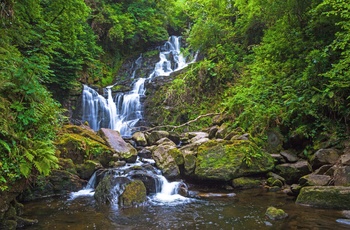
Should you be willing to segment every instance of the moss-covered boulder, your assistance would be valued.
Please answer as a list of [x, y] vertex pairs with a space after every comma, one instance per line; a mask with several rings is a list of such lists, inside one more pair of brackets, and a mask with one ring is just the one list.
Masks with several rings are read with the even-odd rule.
[[332, 178], [330, 176], [326, 175], [309, 174], [304, 176], [299, 179], [299, 184], [302, 186], [324, 186], [329, 185]]
[[280, 220], [284, 219], [289, 216], [288, 215], [284, 210], [273, 207], [268, 207], [266, 211], [265, 215], [272, 220]]
[[195, 176], [201, 179], [210, 179], [228, 181], [238, 177], [254, 175], [264, 173], [272, 170], [274, 166], [274, 160], [269, 154], [261, 150], [257, 145], [250, 141], [246, 140], [222, 141], [211, 140], [199, 146], [198, 149], [196, 163]]
[[232, 180], [232, 186], [235, 188], [245, 189], [256, 188], [261, 186], [261, 180], [253, 178], [245, 177], [239, 177], [241, 178], [236, 178]]
[[87, 180], [92, 176], [95, 171], [103, 167], [102, 166], [99, 162], [88, 160], [81, 164], [76, 165], [76, 172], [79, 177], [83, 179]]
[[94, 197], [99, 204], [118, 204], [119, 197], [122, 193], [124, 191], [125, 187], [130, 181], [131, 180], [126, 177], [115, 177], [114, 175], [110, 174], [107, 173], [103, 178], [98, 184], [95, 190], [95, 192]]
[[58, 149], [59, 154], [60, 158], [68, 158], [72, 160], [74, 164], [82, 164], [85, 160], [92, 159], [98, 159], [101, 163], [105, 165], [107, 160], [109, 161], [108, 157], [112, 157], [115, 151], [109, 147], [105, 144], [99, 141], [95, 140], [95, 138], [98, 139], [97, 135], [94, 139], [79, 134], [73, 133], [63, 133], [58, 136], [55, 144]]
[[340, 151], [336, 149], [331, 148], [327, 149], [321, 149], [316, 152], [311, 158], [311, 164], [314, 169], [316, 169], [322, 166], [322, 165], [331, 164], [335, 164], [338, 160], [341, 155], [341, 151]]
[[311, 186], [307, 187], [304, 187], [301, 189], [296, 201], [296, 203], [301, 204], [308, 205], [321, 208], [347, 209], [350, 207], [350, 187], [338, 186]]
[[125, 186], [125, 190], [124, 191], [119, 198], [119, 205], [123, 207], [127, 207], [137, 205], [142, 203], [146, 201], [147, 197], [146, 196], [146, 188], [142, 181], [138, 180], [133, 180]]
[[187, 175], [193, 175], [195, 170], [196, 164], [197, 149], [197, 145], [193, 144], [185, 146], [181, 148], [180, 149], [180, 150], [183, 156], [184, 162], [184, 174]]

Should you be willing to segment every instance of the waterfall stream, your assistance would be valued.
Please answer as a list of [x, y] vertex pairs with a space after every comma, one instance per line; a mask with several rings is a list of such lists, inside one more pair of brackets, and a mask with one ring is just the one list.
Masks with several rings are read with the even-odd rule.
[[[93, 89], [86, 85], [84, 87], [82, 97], [82, 120], [83, 122], [87, 121], [92, 129], [96, 131], [102, 128], [108, 128], [119, 131], [122, 136], [126, 137], [130, 137], [134, 131], [133, 128], [143, 119], [143, 115], [141, 99], [144, 97], [146, 92], [145, 85], [146, 80], [150, 82], [155, 78], [159, 76], [168, 76], [175, 71], [183, 69], [190, 63], [194, 62], [196, 58], [188, 62], [181, 52], [181, 37], [171, 36], [167, 42], [160, 48], [159, 58], [160, 60], [156, 63], [153, 71], [147, 76], [135, 79], [131, 91], [123, 93], [119, 93], [113, 97], [112, 88], [114, 85], [108, 86], [104, 89], [106, 97], [100, 95]], [[133, 70], [130, 78], [134, 80], [136, 70], [140, 68], [142, 63], [142, 55], [133, 63]]]

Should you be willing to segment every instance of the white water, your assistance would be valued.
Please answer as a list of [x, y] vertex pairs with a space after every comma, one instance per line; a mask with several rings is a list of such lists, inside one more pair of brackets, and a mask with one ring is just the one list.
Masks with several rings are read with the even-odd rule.
[[[113, 98], [112, 93], [112, 87], [115, 85], [105, 87], [107, 98], [100, 95], [93, 89], [85, 85], [84, 84], [83, 97], [83, 114], [82, 118], [83, 122], [87, 121], [92, 129], [96, 131], [102, 128], [109, 128], [120, 132], [122, 136], [127, 137], [131, 136], [137, 123], [143, 119], [141, 98], [145, 97], [145, 80], [152, 81], [153, 78], [160, 76], [168, 76], [175, 71], [185, 68], [189, 64], [195, 61], [196, 57], [190, 62], [188, 64], [185, 57], [181, 53], [180, 37], [171, 36], [161, 49], [159, 56], [160, 61], [156, 63], [153, 71], [148, 77], [135, 79], [131, 91], [126, 93], [120, 93]], [[142, 54], [134, 63], [134, 69], [131, 74], [130, 78], [134, 79], [136, 70], [141, 67], [142, 59]]]
[[96, 171], [91, 177], [88, 182], [86, 186], [83, 189], [76, 192], [72, 192], [71, 191], [69, 200], [73, 200], [77, 198], [77, 197], [81, 197], [84, 196], [84, 197], [88, 196], [92, 196], [96, 193], [94, 191], [96, 180]]

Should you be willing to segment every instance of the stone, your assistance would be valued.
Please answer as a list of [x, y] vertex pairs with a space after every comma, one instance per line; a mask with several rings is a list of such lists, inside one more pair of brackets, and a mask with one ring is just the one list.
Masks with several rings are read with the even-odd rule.
[[333, 166], [331, 165], [324, 165], [314, 171], [314, 174], [321, 175], [327, 175], [332, 176], [333, 174], [333, 170], [331, 173], [327, 173], [331, 171], [328, 170]]
[[168, 178], [174, 178], [179, 176], [180, 174], [180, 170], [178, 166], [178, 165], [182, 165], [184, 163], [183, 156], [180, 151], [180, 150], [175, 147], [171, 145], [158, 145], [154, 150], [152, 154], [152, 158], [154, 159], [157, 167], [162, 170], [163, 175]]
[[166, 145], [176, 147], [178, 146], [172, 141], [169, 139], [169, 138], [165, 137], [160, 139], [156, 142], [156, 145]]
[[87, 180], [89, 179], [96, 170], [102, 168], [102, 166], [99, 162], [91, 161], [93, 160], [88, 160], [83, 163], [85, 164], [80, 164], [76, 166], [77, 175], [81, 178]]
[[350, 153], [345, 154], [341, 155], [340, 160], [339, 164], [340, 163], [342, 165], [350, 166]]
[[119, 197], [124, 190], [126, 185], [131, 181], [126, 177], [115, 177], [110, 174], [106, 174], [103, 178], [98, 184], [95, 190], [94, 198], [95, 198], [98, 203], [103, 204], [109, 204], [107, 203], [117, 204]]
[[210, 126], [209, 131], [208, 138], [211, 139], [215, 138], [216, 134], [216, 133], [218, 130], [219, 126], [216, 125], [211, 127]]
[[195, 145], [191, 144], [193, 145], [188, 145], [181, 148], [180, 149], [184, 159], [184, 174], [187, 175], [193, 175], [195, 170], [196, 164], [196, 158], [197, 152], [194, 150], [197, 148], [196, 145]]
[[153, 145], [157, 143], [156, 142], [162, 138], [167, 137], [169, 136], [169, 132], [165, 131], [153, 131], [146, 137], [147, 139], [147, 141], [149, 145]]
[[275, 159], [276, 163], [277, 164], [281, 164], [286, 163], [285, 157], [284, 159], [280, 154], [271, 154], [271, 156]]
[[311, 173], [311, 168], [308, 162], [304, 160], [302, 160], [295, 163], [288, 163], [277, 165], [275, 168], [278, 174], [284, 178], [285, 178], [287, 184], [290, 184], [297, 183], [300, 177], [301, 178], [303, 176], [308, 174]]
[[147, 146], [147, 140], [145, 134], [142, 132], [135, 132], [132, 136], [132, 140], [134, 140], [136, 144], [136, 145], [141, 146]]
[[299, 194], [302, 187], [303, 186], [301, 186], [298, 184], [292, 184], [290, 187], [291, 191], [293, 194], [294, 195], [298, 195]]
[[274, 166], [273, 158], [268, 154], [262, 150], [252, 142], [244, 140], [224, 141], [211, 140], [198, 147], [195, 172], [195, 176], [201, 179], [206, 179], [228, 181], [238, 177], [255, 175], [267, 172], [272, 170]]
[[201, 140], [203, 139], [207, 140], [209, 136], [209, 134], [205, 132], [189, 132], [188, 134], [190, 138], [190, 143], [198, 143], [198, 141], [202, 142]]
[[316, 169], [322, 166], [322, 165], [331, 164], [335, 164], [338, 160], [341, 154], [341, 153], [339, 150], [331, 148], [327, 149], [321, 149], [319, 150], [311, 157], [310, 162], [312, 166], [313, 169]]
[[289, 216], [288, 215], [284, 210], [275, 208], [276, 207], [268, 207], [265, 213], [265, 214], [269, 219], [274, 220], [280, 220], [284, 219]]
[[[99, 132], [103, 139], [107, 142], [109, 146], [117, 152], [122, 160], [124, 160], [129, 163], [133, 163], [136, 161], [137, 157], [137, 150], [130, 144], [124, 141], [125, 140], [121, 137], [120, 133], [114, 130], [103, 128], [101, 128]], [[109, 161], [113, 159], [109, 159]], [[109, 156], [112, 157], [113, 155]]]
[[315, 207], [323, 208], [346, 209], [350, 208], [350, 187], [338, 186], [308, 186], [301, 189], [296, 201], [296, 203], [305, 205], [309, 205]]
[[278, 179], [273, 177], [269, 177], [266, 182], [267, 185], [271, 187], [277, 187], [282, 188], [284, 184], [281, 180]]
[[223, 139], [226, 135], [228, 132], [228, 128], [227, 124], [223, 123], [218, 129], [215, 136], [218, 139]]
[[130, 172], [129, 171], [128, 177], [133, 180], [138, 180], [142, 181], [146, 189], [147, 194], [156, 194], [154, 193], [158, 192], [159, 186], [158, 181], [159, 179], [154, 172], [149, 171], [151, 170], [147, 170], [141, 169], [143, 170], [134, 170]]
[[330, 176], [326, 175], [309, 174], [304, 176], [299, 179], [299, 184], [302, 186], [324, 186], [329, 185], [332, 178]]
[[245, 189], [256, 188], [261, 186], [261, 181], [257, 179], [246, 177], [239, 177], [241, 178], [236, 178], [232, 180], [232, 186], [235, 188]]
[[350, 219], [350, 210], [343, 210], [342, 213], [343, 216]]
[[121, 207], [128, 207], [140, 204], [146, 201], [147, 197], [146, 196], [146, 189], [142, 181], [138, 180], [134, 180], [127, 184], [126, 184], [124, 192], [121, 195], [118, 202]]
[[138, 154], [139, 157], [142, 158], [151, 159], [152, 157], [152, 152], [151, 150], [147, 148], [143, 148]]
[[280, 154], [286, 161], [290, 163], [294, 163], [298, 161], [299, 159], [296, 155], [290, 152], [286, 151], [281, 151]]
[[336, 186], [350, 186], [350, 166], [335, 166], [334, 169], [333, 179], [335, 187]]

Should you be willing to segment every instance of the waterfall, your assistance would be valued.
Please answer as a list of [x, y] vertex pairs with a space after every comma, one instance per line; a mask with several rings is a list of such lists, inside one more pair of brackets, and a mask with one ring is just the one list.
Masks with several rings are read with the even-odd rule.
[[[167, 42], [161, 47], [160, 47], [159, 60], [155, 65], [154, 69], [147, 78], [143, 77], [135, 79], [131, 91], [124, 93], [119, 93], [113, 99], [112, 90], [113, 85], [105, 87], [107, 98], [100, 95], [93, 89], [84, 84], [82, 105], [83, 109], [83, 114], [82, 118], [83, 122], [87, 121], [92, 129], [96, 131], [102, 128], [108, 128], [119, 131], [122, 136], [126, 137], [130, 137], [135, 130], [133, 128], [137, 126], [138, 122], [143, 120], [143, 115], [141, 99], [145, 96], [145, 82], [147, 79], [150, 83], [153, 78], [160, 76], [168, 76], [175, 71], [185, 68], [190, 63], [194, 62], [196, 58], [196, 54], [192, 61], [188, 62], [181, 52], [181, 37], [171, 36]], [[133, 65], [133, 70], [130, 78], [134, 80], [136, 71], [136, 70], [140, 68], [142, 63], [142, 55], [140, 55]]]

